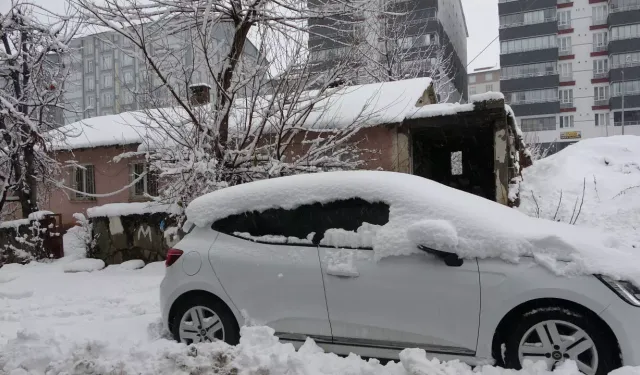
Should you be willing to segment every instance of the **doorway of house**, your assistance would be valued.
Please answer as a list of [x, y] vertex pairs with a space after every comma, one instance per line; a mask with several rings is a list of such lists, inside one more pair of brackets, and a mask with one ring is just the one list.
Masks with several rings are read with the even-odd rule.
[[451, 187], [495, 201], [496, 197], [496, 181], [494, 173], [494, 133], [491, 126], [468, 126], [452, 125], [430, 128], [412, 129], [413, 173]]

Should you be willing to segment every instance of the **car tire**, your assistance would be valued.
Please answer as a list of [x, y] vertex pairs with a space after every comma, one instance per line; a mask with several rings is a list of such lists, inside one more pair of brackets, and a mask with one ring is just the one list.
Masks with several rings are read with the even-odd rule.
[[614, 338], [597, 318], [575, 311], [564, 308], [541, 308], [530, 311], [524, 314], [511, 325], [507, 334], [503, 356], [506, 368], [522, 369], [521, 360], [529, 359], [533, 361], [544, 360], [551, 370], [566, 359], [571, 359], [577, 362], [580, 371], [588, 375], [605, 375], [620, 366], [620, 357], [617, 344]]
[[204, 295], [194, 295], [178, 302], [170, 324], [172, 336], [175, 340], [187, 344], [192, 344], [202, 342], [223, 341], [231, 345], [238, 344], [240, 336], [238, 324], [233, 314], [227, 306], [221, 301], [215, 298]]

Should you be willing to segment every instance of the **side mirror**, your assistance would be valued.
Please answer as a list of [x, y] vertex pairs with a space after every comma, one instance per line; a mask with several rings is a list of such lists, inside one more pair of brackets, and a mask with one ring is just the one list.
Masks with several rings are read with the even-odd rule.
[[443, 260], [447, 266], [458, 267], [462, 265], [464, 261], [454, 252], [459, 240], [457, 235], [457, 231], [450, 222], [443, 220], [422, 220], [410, 226], [407, 230], [407, 236], [418, 248]]

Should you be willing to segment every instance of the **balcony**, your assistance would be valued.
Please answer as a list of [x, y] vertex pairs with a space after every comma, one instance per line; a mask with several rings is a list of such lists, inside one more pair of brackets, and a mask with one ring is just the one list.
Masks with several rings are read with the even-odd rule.
[[566, 49], [564, 50], [559, 50], [559, 56], [569, 56], [573, 54], [572, 51], [572, 49]]
[[619, 7], [616, 7], [611, 4], [609, 9], [609, 13], [614, 13], [623, 12], [627, 11], [640, 10], [640, 3], [636, 4]]
[[565, 109], [574, 108], [574, 103], [572, 102], [560, 102], [560, 107], [561, 109]]
[[591, 25], [590, 28], [591, 30], [603, 28], [608, 28], [607, 22], [608, 22], [606, 15], [604, 16], [606, 17], [592, 17]]
[[560, 75], [560, 79], [559, 77], [560, 82], [573, 82], [574, 80], [573, 75]]
[[609, 72], [607, 71], [605, 72], [594, 72], [593, 75], [593, 79], [599, 79], [608, 78], [609, 76]]
[[607, 46], [606, 44], [602, 44], [600, 45], [593, 45], [593, 52], [595, 53], [602, 52], [606, 52], [607, 50]]
[[560, 31], [573, 29], [572, 28], [571, 22], [566, 22], [562, 23], [558, 23], [558, 30]]
[[609, 106], [609, 99], [595, 99], [594, 102], [593, 106], [596, 107], [600, 107]]

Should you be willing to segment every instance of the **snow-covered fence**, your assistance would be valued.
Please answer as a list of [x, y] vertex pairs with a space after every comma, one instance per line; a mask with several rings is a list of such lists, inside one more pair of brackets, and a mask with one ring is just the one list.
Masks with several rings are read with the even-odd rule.
[[23, 263], [32, 260], [36, 260], [54, 258], [58, 258], [63, 255], [62, 242], [62, 235], [61, 228], [53, 213], [48, 211], [39, 211], [30, 214], [28, 218], [16, 220], [0, 222], [0, 266], [9, 263]]
[[178, 227], [176, 215], [181, 210], [173, 206], [144, 202], [142, 203], [118, 203], [105, 205], [88, 209], [87, 213], [92, 225], [93, 245], [88, 251], [87, 256], [104, 260], [108, 264], [118, 264], [131, 259], [143, 259], [146, 263], [165, 260], [166, 251], [180, 239], [182, 234]]

